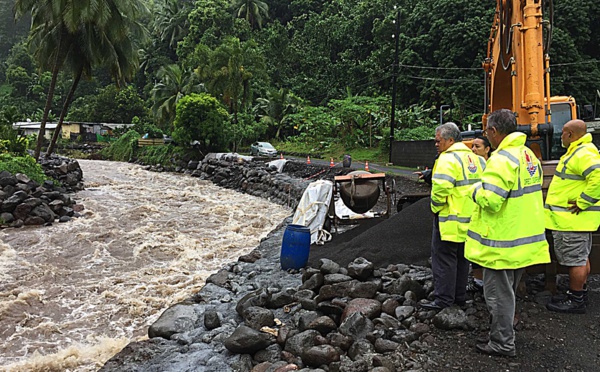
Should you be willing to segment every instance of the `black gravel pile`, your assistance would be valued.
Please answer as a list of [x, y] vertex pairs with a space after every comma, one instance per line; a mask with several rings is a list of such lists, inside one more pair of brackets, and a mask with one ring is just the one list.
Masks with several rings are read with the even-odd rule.
[[309, 264], [316, 265], [321, 258], [328, 258], [345, 266], [357, 257], [363, 257], [371, 262], [377, 267], [384, 267], [388, 265], [401, 263], [406, 264], [427, 265], [430, 252], [433, 218], [430, 208], [430, 198], [424, 198], [405, 208], [400, 212], [387, 219], [375, 219], [365, 222], [351, 230], [340, 235], [334, 235], [332, 241], [322, 246], [311, 245]]

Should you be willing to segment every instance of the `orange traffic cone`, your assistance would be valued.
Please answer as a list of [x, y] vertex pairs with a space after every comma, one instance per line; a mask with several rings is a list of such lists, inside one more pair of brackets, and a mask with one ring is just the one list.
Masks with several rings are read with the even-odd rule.
[[280, 153], [280, 159], [284, 159], [283, 155], [284, 154]]
[[369, 164], [367, 160], [365, 163], [365, 171], [367, 171], [368, 173], [369, 169]]
[[334, 167], [335, 165], [334, 166], [334, 162], [333, 158], [330, 158], [330, 167]]
[[307, 156], [307, 165], [310, 165], [311, 163], [310, 156]]

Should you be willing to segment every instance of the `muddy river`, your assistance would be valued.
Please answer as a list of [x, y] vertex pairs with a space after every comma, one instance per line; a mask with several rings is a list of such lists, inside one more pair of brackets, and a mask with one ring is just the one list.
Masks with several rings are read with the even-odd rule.
[[291, 214], [291, 210], [258, 198], [217, 187], [209, 182], [183, 175], [147, 172], [135, 164], [81, 160], [86, 189], [76, 194], [73, 199], [85, 207], [81, 217], [70, 222], [46, 227], [0, 230], [0, 371], [94, 371], [129, 342], [146, 338], [147, 329], [167, 307], [192, 295], [202, 287], [207, 277], [223, 265], [250, 251], [276, 226]]

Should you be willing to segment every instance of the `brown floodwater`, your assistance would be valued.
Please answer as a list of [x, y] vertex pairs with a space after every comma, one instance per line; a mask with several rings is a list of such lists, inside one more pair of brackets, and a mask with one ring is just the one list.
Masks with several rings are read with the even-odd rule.
[[0, 230], [0, 371], [95, 371], [129, 342], [146, 338], [147, 329], [166, 308], [191, 296], [203, 286], [207, 277], [225, 264], [250, 251], [292, 211], [259, 198], [218, 187], [209, 182], [183, 175], [149, 172], [136, 165], [114, 162], [80, 160], [86, 189], [72, 196], [77, 202], [85, 207], [81, 217], [69, 222], [46, 227], [30, 227]]

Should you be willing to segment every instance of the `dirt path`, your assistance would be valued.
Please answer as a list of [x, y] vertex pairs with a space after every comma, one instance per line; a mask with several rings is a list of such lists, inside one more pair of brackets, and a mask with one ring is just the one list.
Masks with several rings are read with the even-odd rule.
[[[518, 301], [518, 307], [521, 318], [516, 337], [517, 356], [513, 358], [483, 356], [475, 351], [476, 339], [487, 334], [485, 330], [470, 332], [454, 332], [436, 331], [436, 345], [431, 349], [440, 354], [439, 371], [455, 370], [463, 371], [600, 371], [600, 278], [595, 275], [589, 279], [590, 299], [586, 314], [558, 314], [546, 310], [545, 303], [548, 297], [546, 293], [538, 293], [537, 296], [530, 295]], [[485, 304], [477, 303], [478, 307]]]

